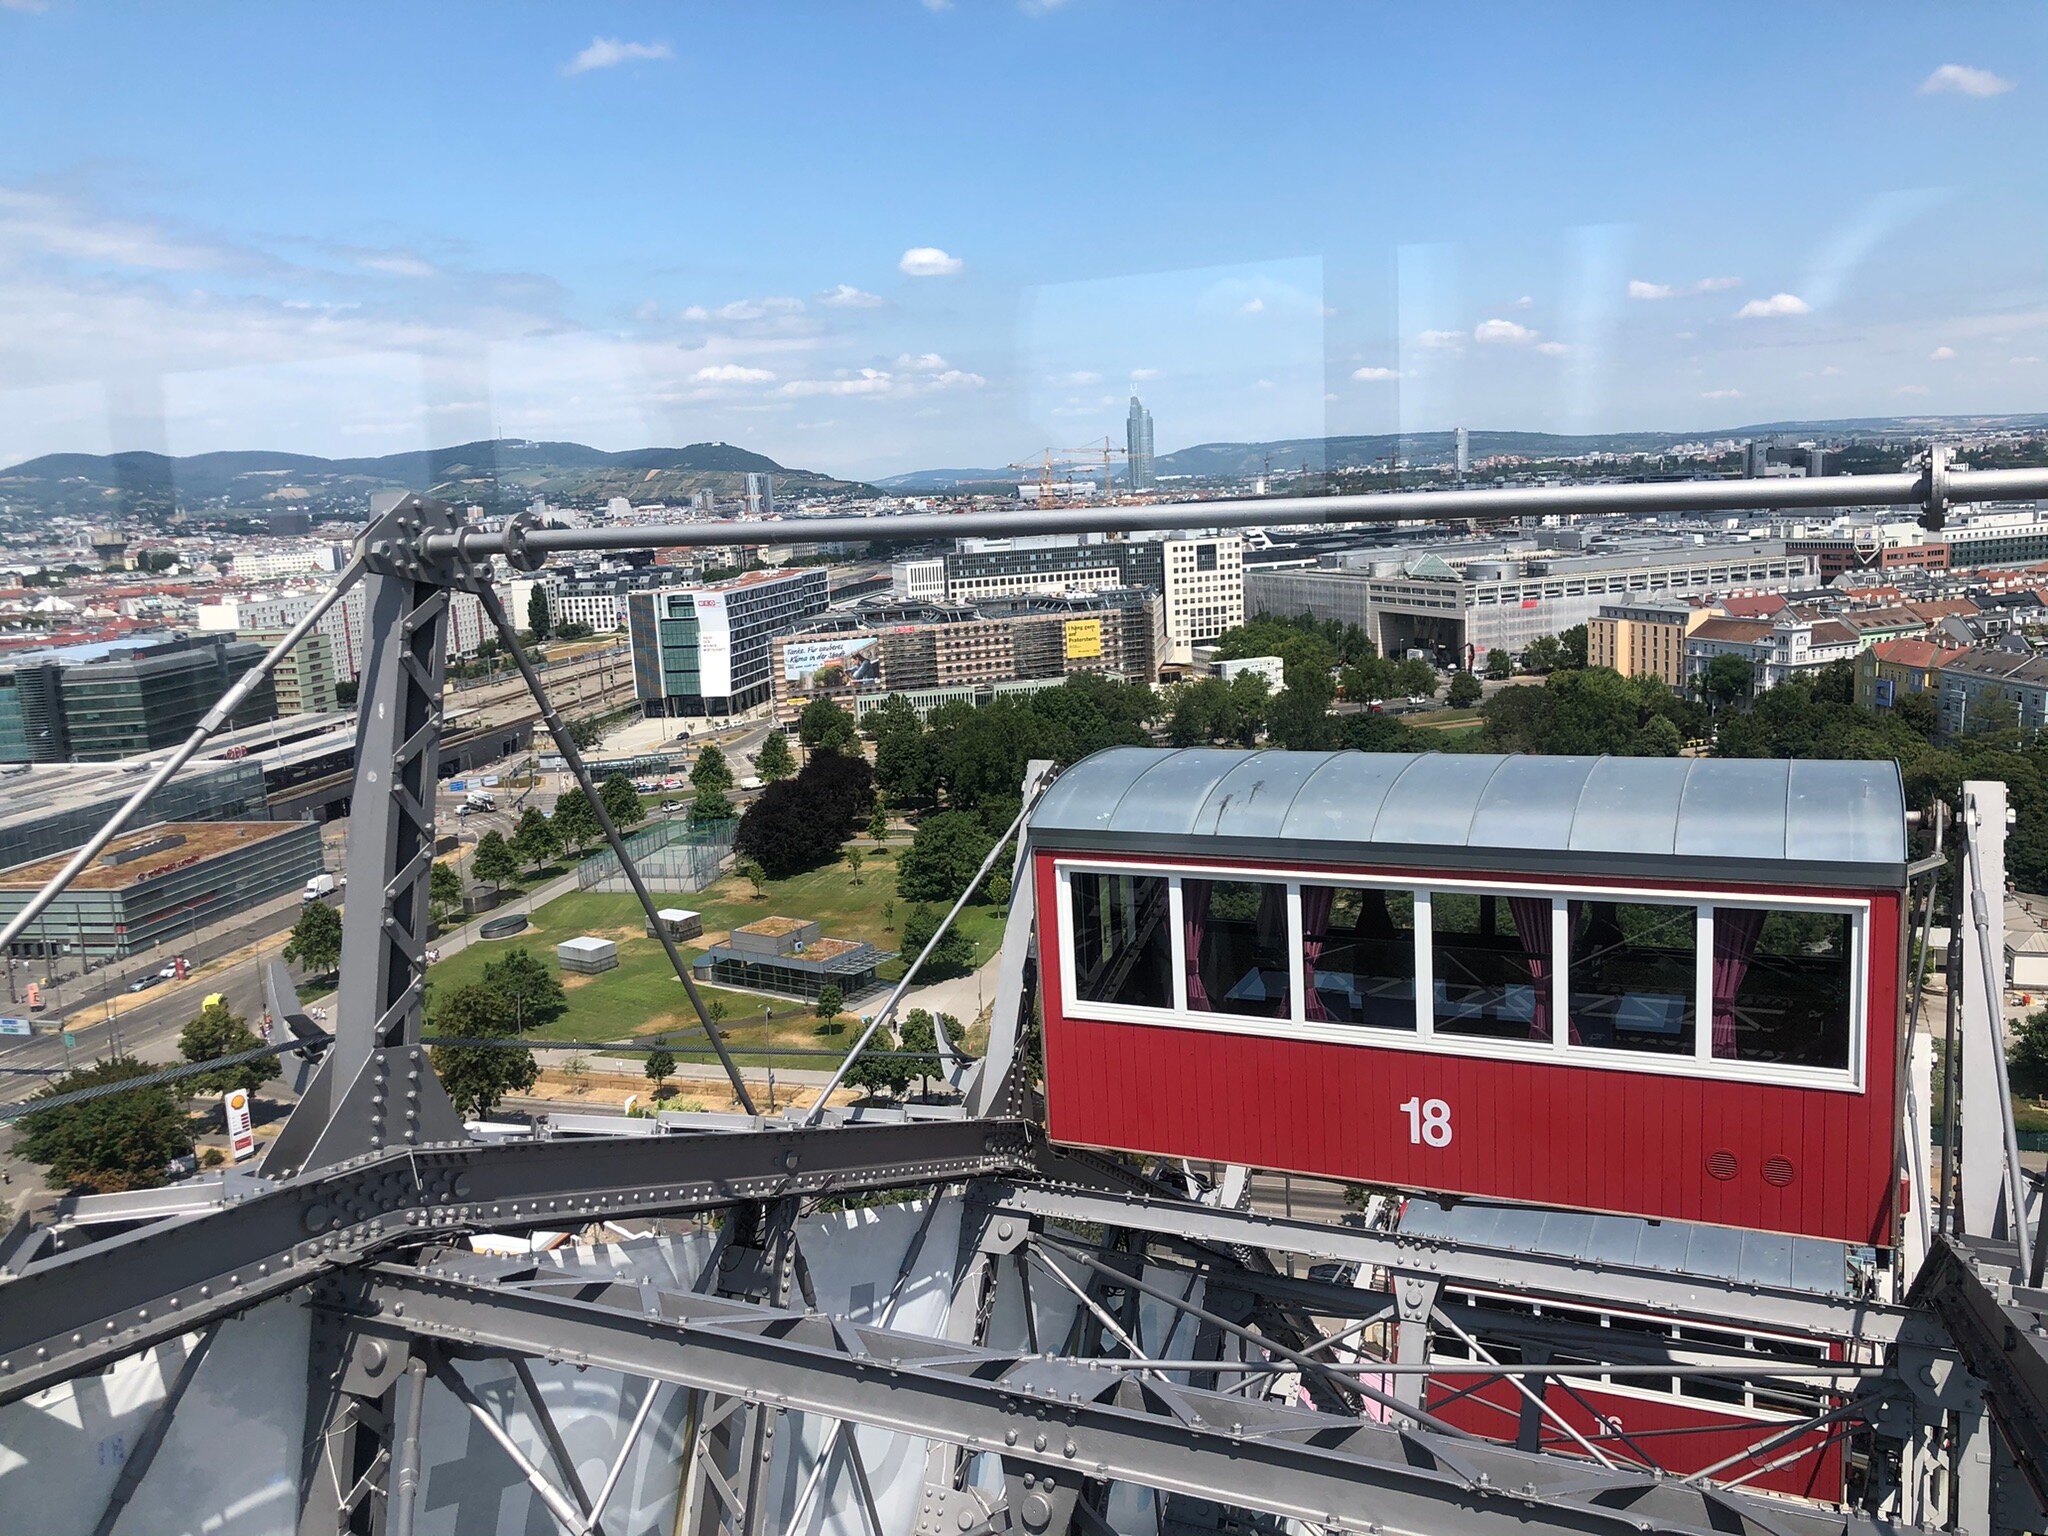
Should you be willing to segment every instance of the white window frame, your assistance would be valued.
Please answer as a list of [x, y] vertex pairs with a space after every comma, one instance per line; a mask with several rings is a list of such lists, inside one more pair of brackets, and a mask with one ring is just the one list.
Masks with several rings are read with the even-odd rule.
[[[1114, 857], [1054, 855], [1056, 940], [1059, 946], [1060, 1006], [1063, 1017], [1394, 1050], [1856, 1093], [1867, 1086], [1870, 900], [1864, 898], [1720, 892], [1701, 888], [1649, 889], [1606, 884], [1569, 885], [1448, 875], [1420, 878], [1284, 866], [1253, 869], [1198, 862], [1156, 864]], [[1842, 913], [1851, 920], [1849, 1066], [1839, 1069], [1717, 1059], [1712, 1050], [1712, 938], [1711, 907]], [[1682, 1055], [1570, 1044], [1568, 906], [1572, 899], [1697, 907], [1694, 1052]], [[1548, 1041], [1438, 1033], [1434, 1027], [1433, 968], [1430, 898], [1433, 892], [1547, 896], [1552, 905], [1552, 1033]], [[1305, 884], [1411, 892], [1415, 905], [1415, 1027], [1394, 1029], [1306, 1020], [1301, 888]], [[1184, 878], [1285, 884], [1290, 962], [1290, 1016], [1281, 1020], [1192, 1010], [1187, 1007], [1184, 912], [1181, 883]], [[1159, 1008], [1080, 1001], [1074, 993], [1072, 875], [1083, 872], [1157, 878], [1168, 881], [1173, 1007]]]

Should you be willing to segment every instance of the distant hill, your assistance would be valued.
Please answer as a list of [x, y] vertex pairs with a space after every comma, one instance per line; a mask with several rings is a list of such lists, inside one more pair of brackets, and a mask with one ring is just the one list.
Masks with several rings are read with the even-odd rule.
[[500, 439], [376, 457], [333, 459], [281, 452], [237, 451], [174, 457], [144, 452], [48, 455], [0, 470], [0, 504], [19, 510], [101, 517], [166, 517], [177, 511], [306, 509], [314, 513], [362, 513], [374, 491], [415, 490], [462, 502], [521, 505], [538, 495], [569, 503], [623, 496], [636, 503], [676, 503], [703, 489], [730, 498], [742, 493], [747, 472], [773, 473], [779, 494], [849, 493], [866, 487], [807, 470], [785, 468], [766, 456], [720, 442], [609, 453], [577, 443]]
[[879, 489], [901, 492], [916, 492], [953, 489], [967, 485], [1017, 485], [1021, 479], [1020, 472], [1007, 468], [953, 468], [915, 471], [879, 479], [873, 482]]

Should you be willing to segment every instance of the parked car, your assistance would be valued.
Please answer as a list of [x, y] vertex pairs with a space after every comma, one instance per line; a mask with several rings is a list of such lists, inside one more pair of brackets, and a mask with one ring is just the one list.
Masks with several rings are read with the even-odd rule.
[[139, 993], [160, 985], [164, 979], [160, 974], [149, 974], [138, 978], [129, 984], [126, 990], [131, 993]]
[[672, 799], [666, 799], [661, 802], [661, 810], [666, 813], [679, 813], [687, 808], [685, 802]]
[[1416, 695], [1409, 695], [1406, 701], [1408, 704], [1420, 706], [1432, 702], [1432, 696]]

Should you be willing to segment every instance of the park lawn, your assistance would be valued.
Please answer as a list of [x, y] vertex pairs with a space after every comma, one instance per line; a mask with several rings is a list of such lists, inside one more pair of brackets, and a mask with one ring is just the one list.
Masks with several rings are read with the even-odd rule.
[[[679, 1060], [714, 1060], [691, 1007], [659, 944], [647, 936], [637, 901], [631, 894], [570, 893], [531, 912], [528, 930], [506, 941], [479, 941], [430, 967], [428, 1008], [454, 988], [480, 981], [485, 963], [522, 944], [552, 967], [556, 944], [584, 934], [612, 939], [619, 945], [619, 967], [593, 976], [565, 975], [566, 1012], [533, 1034], [536, 1041], [593, 1042], [673, 1034]], [[655, 894], [660, 905], [684, 906], [703, 913], [705, 935], [679, 945], [687, 961], [735, 925], [770, 915], [815, 918], [829, 936], [865, 939], [885, 949], [898, 949], [906, 905], [896, 901], [893, 920], [887, 909], [894, 897], [896, 860], [864, 839], [856, 843], [868, 857], [858, 887], [843, 863], [769, 884], [759, 900], [747, 882], [731, 875], [693, 896]], [[744, 1057], [742, 1066], [828, 1066], [825, 1058], [779, 1054], [793, 1049], [846, 1048], [853, 1034], [823, 1035], [811, 1009], [801, 1002], [699, 985], [707, 1006], [716, 999], [725, 1005], [721, 1030], [736, 1049], [776, 1051], [773, 1057]], [[969, 907], [960, 919], [981, 964], [1000, 946], [1003, 917], [997, 908]], [[906, 956], [880, 968], [885, 982], [900, 978]], [[855, 1006], [871, 1010], [882, 1000], [876, 992]]]

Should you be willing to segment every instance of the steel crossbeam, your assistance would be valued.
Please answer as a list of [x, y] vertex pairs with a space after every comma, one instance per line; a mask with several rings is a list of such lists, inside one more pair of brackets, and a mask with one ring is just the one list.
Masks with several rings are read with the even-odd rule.
[[406, 1343], [425, 1338], [463, 1355], [532, 1354], [626, 1373], [792, 1413], [818, 1414], [999, 1456], [1009, 1468], [1034, 1466], [1091, 1479], [1121, 1481], [1232, 1507], [1344, 1530], [1442, 1536], [1526, 1536], [1532, 1526], [1604, 1536], [1637, 1536], [1646, 1531], [1725, 1536], [1858, 1536], [1898, 1528], [1851, 1515], [1615, 1469], [1132, 1377], [1071, 1360], [1012, 1354], [780, 1308], [677, 1290], [593, 1283], [576, 1297], [472, 1281], [395, 1264], [333, 1276], [316, 1289], [316, 1303], [364, 1336]]
[[98, 1243], [61, 1250], [0, 1283], [0, 1404], [308, 1282], [324, 1272], [425, 1238], [481, 1228], [504, 1230], [575, 1226], [612, 1217], [671, 1214], [758, 1200], [931, 1184], [1022, 1171], [1037, 1130], [1023, 1122], [989, 1120], [804, 1128], [770, 1125], [750, 1134], [436, 1144], [355, 1158], [204, 1215], [159, 1222]]

